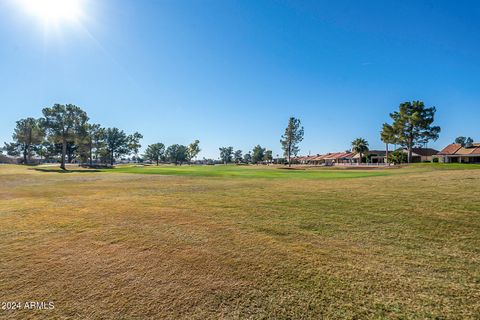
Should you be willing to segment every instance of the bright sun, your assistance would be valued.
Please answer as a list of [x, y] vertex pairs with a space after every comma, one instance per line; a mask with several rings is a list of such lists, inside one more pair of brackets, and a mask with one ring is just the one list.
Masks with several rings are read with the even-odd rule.
[[79, 19], [82, 14], [82, 0], [21, 0], [26, 10], [31, 14], [42, 20], [45, 23], [57, 23], [63, 21], [75, 21]]

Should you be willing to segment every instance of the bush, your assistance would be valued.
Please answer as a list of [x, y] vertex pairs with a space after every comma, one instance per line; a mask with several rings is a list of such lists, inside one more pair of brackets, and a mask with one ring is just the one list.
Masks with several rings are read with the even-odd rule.
[[0, 163], [9, 164], [17, 164], [19, 163], [18, 159], [14, 158], [11, 158], [4, 155], [0, 154]]
[[400, 150], [396, 151], [395, 151], [389, 154], [388, 158], [388, 162], [391, 163], [395, 164], [399, 164], [408, 162], [408, 155], [404, 152]]

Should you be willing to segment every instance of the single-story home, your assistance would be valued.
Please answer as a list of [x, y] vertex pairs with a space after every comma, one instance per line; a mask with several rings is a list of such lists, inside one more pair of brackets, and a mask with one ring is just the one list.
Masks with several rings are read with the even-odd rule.
[[440, 162], [451, 163], [480, 163], [480, 143], [474, 143], [470, 146], [463, 146], [459, 144], [451, 144], [446, 147], [436, 155]]
[[324, 163], [323, 158], [327, 155], [321, 155], [319, 154], [315, 156], [312, 156], [308, 159], [307, 164], [318, 165], [320, 165]]
[[[342, 164], [346, 165], [359, 163], [360, 154], [353, 152], [346, 151], [344, 152], [336, 152], [320, 155], [320, 154], [309, 156], [299, 156], [291, 159], [293, 163], [308, 165], [323, 165], [328, 166]], [[412, 162], [431, 162], [438, 152], [439, 151], [431, 148], [412, 148]], [[369, 150], [362, 155], [368, 158], [368, 163], [377, 164], [386, 164], [386, 150]], [[396, 150], [408, 154], [407, 148], [401, 148]], [[395, 152], [392, 149], [390, 153]]]
[[333, 153], [329, 153], [321, 155], [319, 154], [311, 156], [300, 156], [293, 159], [295, 163], [303, 164], [316, 165], [324, 165], [347, 164], [355, 163], [356, 161], [354, 157], [356, 153], [348, 152], [335, 152]]
[[[438, 154], [439, 151], [431, 148], [412, 148], [412, 161], [413, 163], [424, 162], [432, 162], [434, 157]], [[396, 150], [397, 151], [402, 151], [407, 154], [408, 154], [408, 149], [406, 148], [401, 148]]]
[[303, 164], [309, 164], [314, 157], [317, 157], [315, 156], [297, 156], [292, 158], [292, 163]]
[[306, 156], [299, 156], [292, 159], [294, 163], [302, 164], [317, 165], [321, 164], [320, 161], [321, 163], [320, 159], [325, 155], [316, 154], [318, 155]]
[[336, 152], [338, 153], [333, 153], [326, 155], [323, 159], [325, 165], [346, 164], [351, 164], [355, 162], [354, 157], [357, 154], [350, 152]]
[[[362, 155], [363, 157], [367, 157], [370, 159], [369, 163], [386, 163], [386, 150], [369, 150]], [[359, 154], [355, 154], [353, 158], [353, 162], [355, 163], [359, 161], [360, 156]]]

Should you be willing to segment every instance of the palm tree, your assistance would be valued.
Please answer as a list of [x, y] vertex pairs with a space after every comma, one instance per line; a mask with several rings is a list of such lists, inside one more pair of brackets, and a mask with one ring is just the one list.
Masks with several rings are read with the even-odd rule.
[[356, 138], [352, 143], [352, 151], [358, 153], [359, 153], [360, 158], [359, 159], [359, 163], [362, 163], [363, 153], [367, 152], [369, 150], [368, 146], [368, 142], [365, 139], [361, 138]]
[[388, 150], [389, 144], [396, 144], [397, 141], [394, 128], [390, 125], [384, 122], [383, 127], [381, 133], [381, 138], [382, 142], [384, 142], [386, 146], [386, 163], [388, 162], [389, 148]]

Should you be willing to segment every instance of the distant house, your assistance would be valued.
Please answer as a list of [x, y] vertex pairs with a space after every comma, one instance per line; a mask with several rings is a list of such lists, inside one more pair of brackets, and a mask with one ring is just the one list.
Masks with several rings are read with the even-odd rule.
[[[412, 148], [412, 161], [413, 163], [424, 162], [432, 162], [434, 157], [438, 154], [439, 151], [435, 149], [429, 148]], [[402, 151], [407, 154], [408, 154], [408, 149], [406, 148], [401, 148], [396, 150], [397, 151]]]
[[296, 163], [314, 165], [324, 165], [329, 166], [339, 164], [350, 164], [355, 162], [354, 157], [355, 153], [347, 152], [336, 152], [334, 153], [329, 153], [321, 155], [319, 154], [312, 156], [301, 156], [294, 159]]
[[[369, 150], [363, 154], [363, 156], [368, 158], [370, 163], [386, 163], [386, 151], [384, 150]], [[360, 156], [361, 155], [357, 154], [353, 157], [354, 162], [358, 162]]]
[[348, 152], [336, 152], [338, 153], [331, 154], [325, 157], [324, 158], [325, 163], [326, 165], [345, 164], [351, 164], [355, 162], [355, 158], [356, 153]]
[[437, 154], [437, 158], [438, 158], [440, 162], [449, 163], [480, 163], [480, 143], [474, 143], [470, 146], [465, 146], [463, 147], [459, 144], [450, 144]]
[[313, 158], [317, 156], [297, 156], [292, 158], [292, 163], [299, 164], [311, 164]]
[[309, 156], [302, 156], [296, 157], [292, 159], [294, 163], [305, 164], [313, 165], [317, 165], [321, 164], [321, 163], [320, 159], [324, 156], [318, 154], [317, 155]]
[[[320, 155], [320, 154], [309, 156], [299, 156], [291, 159], [293, 163], [307, 165], [322, 165], [326, 166], [341, 165], [347, 165], [358, 164], [360, 161], [360, 154], [346, 151], [347, 152], [336, 152]], [[412, 148], [412, 162], [431, 162], [438, 152], [439, 151], [431, 148]], [[369, 150], [362, 155], [367, 158], [367, 161], [363, 160], [362, 164], [386, 164], [386, 150]], [[396, 150], [408, 154], [408, 150], [405, 148], [401, 148]], [[393, 149], [390, 153], [394, 152]]]
[[21, 160], [20, 158], [7, 155], [1, 154], [0, 152], [0, 164], [17, 164], [21, 162]]

